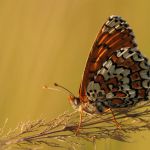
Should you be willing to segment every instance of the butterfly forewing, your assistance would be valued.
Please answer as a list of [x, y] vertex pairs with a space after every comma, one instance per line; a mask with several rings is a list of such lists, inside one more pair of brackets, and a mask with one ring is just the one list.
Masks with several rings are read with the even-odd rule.
[[82, 101], [86, 101], [86, 89], [89, 82], [90, 82], [94, 75], [97, 71], [102, 65], [104, 61], [108, 59], [114, 51], [123, 47], [135, 47], [137, 46], [135, 42], [133, 33], [131, 29], [127, 23], [121, 17], [115, 16], [110, 16], [109, 18], [103, 26], [98, 35], [94, 43], [91, 51], [88, 58], [83, 76], [82, 82], [80, 88], [80, 93], [79, 91], [80, 97], [80, 98]]

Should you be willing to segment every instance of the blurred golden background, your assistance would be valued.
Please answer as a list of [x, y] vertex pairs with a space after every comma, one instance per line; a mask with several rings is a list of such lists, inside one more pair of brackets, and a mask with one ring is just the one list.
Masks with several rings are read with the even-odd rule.
[[[67, 110], [72, 110], [72, 109], [67, 100], [67, 96], [60, 92], [43, 90], [42, 87], [45, 84], [52, 86], [55, 81], [65, 86], [77, 95], [78, 93], [79, 86], [87, 57], [97, 34], [99, 30], [108, 17], [112, 14], [122, 16], [131, 26], [134, 30], [139, 47], [146, 56], [150, 58], [150, 44], [149, 46], [150, 24], [150, 0], [128, 0], [124, 1], [116, 0], [48, 0], [0, 0], [0, 111], [0, 126], [2, 126], [8, 117], [8, 122], [5, 128], [15, 128], [19, 122], [36, 119], [42, 115], [51, 118], [53, 118]], [[111, 140], [103, 140], [97, 143], [97, 149], [106, 150], [116, 150], [137, 149], [135, 150], [149, 149], [150, 132], [143, 132], [133, 135], [133, 143], [124, 143]], [[88, 143], [84, 150], [93, 150], [93, 145]]]

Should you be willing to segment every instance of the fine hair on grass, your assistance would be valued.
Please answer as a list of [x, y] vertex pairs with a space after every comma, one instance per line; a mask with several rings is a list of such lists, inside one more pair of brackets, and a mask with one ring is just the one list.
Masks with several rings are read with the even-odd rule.
[[118, 141], [127, 142], [132, 138], [132, 133], [148, 130], [150, 129], [150, 102], [142, 102], [134, 107], [126, 109], [119, 110], [115, 110], [114, 113], [117, 120], [121, 126], [121, 129], [117, 129], [116, 125], [112, 120], [112, 116], [111, 112], [100, 114], [94, 115], [84, 114], [82, 122], [79, 133], [76, 136], [76, 130], [78, 126], [79, 120], [79, 112], [66, 112], [60, 115], [55, 118], [50, 120], [41, 118], [33, 121], [29, 121], [20, 123], [15, 129], [11, 130], [7, 133], [4, 134], [5, 127], [1, 128], [0, 133], [1, 133], [0, 140], [0, 150], [10, 149], [21, 150], [29, 150], [46, 149], [46, 147], [50, 147], [55, 148], [72, 150], [79, 149], [83, 147], [83, 142], [86, 141], [90, 142], [94, 144], [96, 141], [109, 138], [109, 139], [113, 139]]

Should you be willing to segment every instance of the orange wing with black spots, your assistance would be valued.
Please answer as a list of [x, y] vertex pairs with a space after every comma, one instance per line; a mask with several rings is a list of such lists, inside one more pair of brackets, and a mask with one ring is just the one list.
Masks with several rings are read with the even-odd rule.
[[[80, 87], [79, 93], [80, 101], [85, 102], [89, 101], [88, 100], [87, 95], [87, 87], [90, 81], [94, 80], [94, 79], [95, 74], [96, 76], [98, 69], [99, 71], [105, 61], [109, 59], [115, 51], [125, 47], [135, 48], [137, 45], [135, 42], [134, 35], [131, 28], [129, 26], [126, 21], [121, 18], [122, 17], [114, 16], [110, 16], [106, 22], [103, 26], [98, 35], [95, 41], [91, 51], [88, 58], [83, 76], [83, 78]], [[106, 82], [104, 81], [103, 81], [103, 77], [98, 77], [102, 79], [98, 80], [101, 82]], [[114, 60], [118, 61], [118, 58], [115, 58], [115, 56], [114, 56]], [[107, 92], [109, 92], [109, 91], [106, 87]]]

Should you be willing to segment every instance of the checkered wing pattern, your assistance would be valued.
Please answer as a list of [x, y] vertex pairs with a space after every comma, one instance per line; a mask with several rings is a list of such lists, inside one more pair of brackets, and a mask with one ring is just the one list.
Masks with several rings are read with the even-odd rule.
[[79, 92], [80, 100], [84, 103], [88, 102], [97, 107], [98, 111], [103, 112], [107, 108], [122, 108], [132, 106], [138, 102], [142, 100], [148, 100], [150, 91], [150, 65], [148, 62], [147, 58], [144, 57], [138, 49], [133, 32], [127, 22], [118, 16], [110, 16], [109, 18], [103, 26], [101, 30], [96, 39], [88, 58], [83, 77]]

